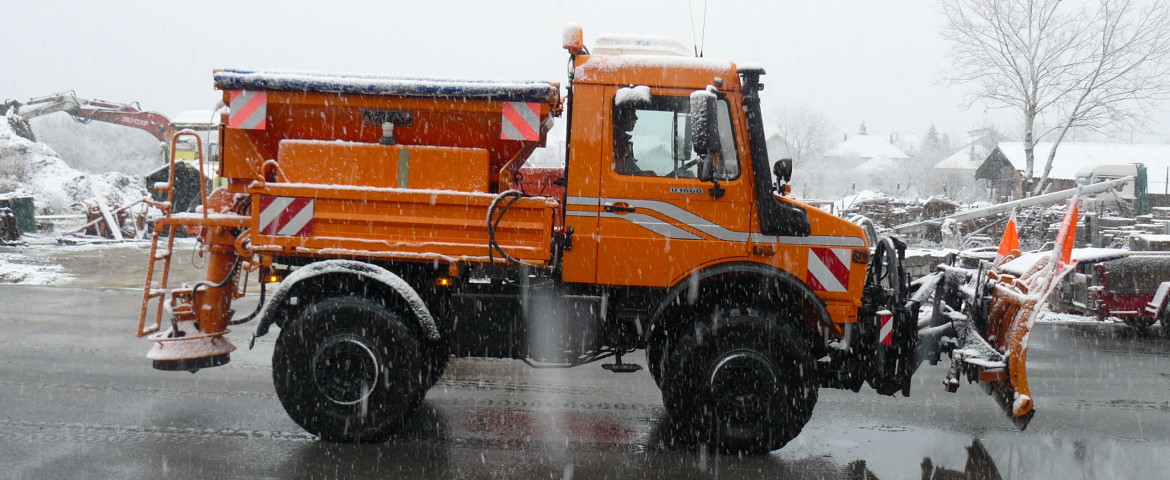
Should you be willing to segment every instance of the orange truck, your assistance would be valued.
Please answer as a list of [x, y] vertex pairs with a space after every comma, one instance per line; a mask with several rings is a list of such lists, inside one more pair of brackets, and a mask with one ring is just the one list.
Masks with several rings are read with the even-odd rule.
[[[287, 413], [306, 430], [330, 441], [373, 442], [394, 432], [442, 375], [451, 356], [513, 358], [544, 366], [574, 366], [612, 358], [604, 367], [617, 373], [640, 370], [622, 357], [642, 348], [672, 421], [722, 452], [768, 452], [796, 437], [811, 415], [821, 386], [858, 390], [867, 382], [881, 394], [907, 393], [917, 363], [917, 307], [900, 264], [904, 246], [890, 238], [868, 238], [861, 227], [789, 197], [790, 160], [768, 160], [760, 103], [763, 69], [689, 55], [681, 43], [650, 37], [602, 37], [590, 53], [579, 28], [569, 27], [562, 42], [571, 59], [567, 86], [541, 81], [492, 81], [232, 70], [215, 71], [214, 81], [230, 111], [221, 118], [218, 173], [228, 185], [205, 195], [204, 209], [194, 213], [167, 212], [156, 224], [138, 332], [153, 343], [148, 356], [159, 370], [193, 371], [224, 364], [235, 347], [225, 336], [231, 326], [255, 319], [257, 338], [279, 326], [273, 361], [274, 387]], [[168, 288], [175, 230], [195, 231], [209, 260], [205, 279], [187, 288]], [[565, 168], [524, 169], [533, 150], [544, 145], [556, 116], [566, 119]], [[232, 307], [254, 273], [262, 296], [256, 311], [239, 317]]]

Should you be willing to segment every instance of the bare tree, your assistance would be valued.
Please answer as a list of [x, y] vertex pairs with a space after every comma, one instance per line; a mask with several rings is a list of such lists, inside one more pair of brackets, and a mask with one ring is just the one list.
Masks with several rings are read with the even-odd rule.
[[[941, 0], [941, 12], [949, 19], [943, 35], [951, 42], [951, 57], [955, 67], [944, 79], [945, 84], [977, 83], [978, 87], [967, 102], [984, 101], [993, 107], [1014, 109], [1021, 114], [1026, 161], [1024, 191], [1034, 195], [1044, 191], [1059, 144], [1074, 127], [1106, 132], [1145, 128], [1151, 108], [1170, 94], [1170, 8], [1164, 0], [1153, 0], [1144, 5], [1136, 0], [1089, 0], [1082, 2], [1055, 0]], [[1035, 174], [1035, 143], [1050, 135], [1053, 143], [1038, 179]]]
[[795, 104], [782, 106], [774, 110], [774, 120], [776, 124], [775, 134], [787, 150], [787, 154], [797, 162], [805, 158], [822, 152], [829, 144], [836, 129], [833, 124], [824, 113], [806, 104]]

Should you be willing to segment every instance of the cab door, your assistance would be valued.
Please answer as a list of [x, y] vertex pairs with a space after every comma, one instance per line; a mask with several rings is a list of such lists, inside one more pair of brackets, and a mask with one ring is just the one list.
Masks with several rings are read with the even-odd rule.
[[715, 162], [714, 177], [717, 183], [700, 181], [697, 177], [699, 161], [690, 143], [689, 90], [672, 89], [652, 90], [650, 95], [636, 95], [611, 87], [612, 123], [599, 177], [601, 182], [598, 203], [597, 284], [666, 287], [697, 267], [720, 260], [747, 256], [753, 208], [750, 176], [743, 166], [748, 165], [746, 147], [735, 133], [738, 129], [730, 113], [733, 107], [726, 98], [719, 101], [718, 116], [722, 153]]

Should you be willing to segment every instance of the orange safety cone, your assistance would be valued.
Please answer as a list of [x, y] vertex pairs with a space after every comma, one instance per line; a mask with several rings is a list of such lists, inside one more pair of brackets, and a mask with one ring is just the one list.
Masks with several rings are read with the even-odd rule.
[[[1055, 241], [1053, 260], [1060, 260], [1057, 264], [1057, 271], [1063, 271], [1071, 262], [1071, 254], [1075, 241], [1077, 222], [1079, 215], [1078, 201], [1079, 199], [1079, 191], [1070, 201], [1070, 205], [1065, 214], [1062, 224]], [[1059, 257], [1056, 256], [1059, 251]]]
[[995, 263], [998, 263], [1012, 252], [1019, 249], [1019, 240], [1016, 219], [1016, 212], [1014, 209], [1010, 216], [999, 245], [996, 256]]

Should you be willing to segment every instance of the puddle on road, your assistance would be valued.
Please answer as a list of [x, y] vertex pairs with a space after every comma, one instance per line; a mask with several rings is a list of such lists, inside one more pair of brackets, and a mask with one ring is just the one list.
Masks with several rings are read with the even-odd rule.
[[[435, 478], [635, 478], [643, 480], [706, 477], [720, 478], [831, 479], [903, 479], [908, 478], [993, 480], [1019, 478], [1102, 479], [1164, 478], [1169, 444], [1162, 438], [1072, 438], [994, 430], [977, 435], [905, 426], [825, 424], [808, 429], [786, 447], [768, 456], [727, 456], [710, 454], [671, 433], [661, 411], [649, 420], [635, 413], [563, 411], [554, 413], [543, 409], [498, 409], [427, 403], [406, 430], [388, 443], [372, 445], [350, 445], [316, 442], [296, 447], [280, 470], [295, 478], [315, 478], [319, 475], [354, 477], [384, 475]], [[549, 418], [567, 419], [558, 425], [551, 425]]]

